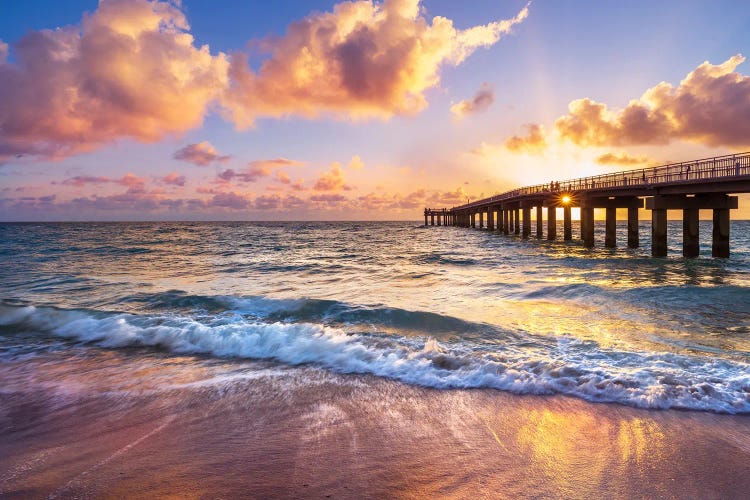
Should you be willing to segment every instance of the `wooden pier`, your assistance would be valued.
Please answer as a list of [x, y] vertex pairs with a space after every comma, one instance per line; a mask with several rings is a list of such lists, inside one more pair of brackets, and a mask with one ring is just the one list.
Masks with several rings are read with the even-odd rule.
[[528, 239], [532, 233], [532, 209], [535, 214], [535, 238], [545, 238], [543, 210], [547, 209], [546, 226], [546, 240], [557, 239], [557, 208], [563, 208], [563, 240], [572, 240], [571, 208], [578, 207], [581, 213], [581, 239], [585, 247], [594, 248], [594, 208], [606, 209], [604, 247], [616, 248], [616, 208], [627, 209], [628, 219], [627, 245], [631, 248], [639, 247], [638, 210], [643, 207], [651, 211], [652, 227], [652, 255], [658, 257], [667, 256], [667, 210], [679, 210], [683, 211], [683, 256], [696, 257], [699, 253], [699, 210], [713, 210], [712, 253], [713, 257], [729, 257], [730, 209], [738, 209], [738, 198], [730, 195], [750, 192], [750, 153], [742, 153], [582, 178], [518, 188], [501, 194], [455, 207], [424, 210], [425, 225], [482, 228], [507, 235], [515, 234]]

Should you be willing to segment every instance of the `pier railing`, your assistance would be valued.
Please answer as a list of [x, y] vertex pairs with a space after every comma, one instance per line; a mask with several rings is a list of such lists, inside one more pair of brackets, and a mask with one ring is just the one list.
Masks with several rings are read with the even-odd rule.
[[453, 209], [464, 209], [495, 202], [500, 202], [524, 196], [549, 194], [551, 192], [571, 192], [618, 188], [648, 187], [667, 184], [699, 182], [730, 177], [750, 175], [750, 152], [719, 156], [646, 168], [618, 172], [518, 188], [487, 198], [456, 207]]

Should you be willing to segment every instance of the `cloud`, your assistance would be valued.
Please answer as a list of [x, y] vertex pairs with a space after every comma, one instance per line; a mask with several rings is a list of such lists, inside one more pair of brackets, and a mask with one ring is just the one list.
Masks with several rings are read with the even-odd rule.
[[234, 180], [246, 183], [250, 183], [258, 181], [260, 178], [268, 176], [269, 172], [264, 169], [256, 167], [249, 167], [241, 171], [237, 171], [233, 169], [227, 169], [219, 173], [217, 177], [218, 177], [219, 182], [230, 182]]
[[230, 159], [230, 155], [220, 155], [212, 144], [206, 141], [185, 146], [174, 153], [173, 158], [179, 160], [185, 161], [200, 166], [207, 166], [215, 162], [225, 162]]
[[8, 158], [20, 154], [60, 157], [91, 150], [121, 137], [128, 137], [145, 142], [157, 141], [170, 134], [178, 134], [201, 124], [208, 106], [227, 87], [229, 62], [223, 54], [212, 56], [207, 46], [196, 47], [184, 15], [173, 3], [142, 0], [102, 0], [95, 12], [85, 15], [79, 25], [57, 29], [30, 32], [13, 46], [14, 64], [0, 57], [0, 158]]
[[284, 184], [291, 184], [291, 178], [289, 175], [282, 171], [277, 171], [276, 174], [276, 179], [279, 183]]
[[467, 192], [461, 187], [459, 187], [453, 191], [438, 191], [434, 192], [428, 197], [427, 202], [435, 206], [445, 207], [464, 204], [469, 196]]
[[483, 83], [480, 89], [471, 100], [463, 100], [451, 106], [450, 109], [451, 113], [452, 113], [460, 118], [466, 115], [485, 111], [494, 103], [494, 89], [489, 83]]
[[559, 118], [554, 124], [561, 138], [580, 146], [612, 146], [658, 144], [666, 144], [674, 140], [682, 140], [712, 146], [746, 147], [750, 144], [750, 78], [734, 71], [746, 59], [739, 54], [716, 66], [706, 61], [691, 72], [676, 87], [664, 81], [649, 89], [639, 98], [631, 101], [624, 109], [617, 111], [610, 110], [607, 105], [585, 98], [570, 102], [568, 114]]
[[161, 177], [157, 178], [157, 181], [163, 184], [177, 186], [184, 186], [186, 181], [186, 177], [177, 173], [178, 172], [173, 172]]
[[543, 126], [536, 124], [528, 124], [524, 126], [527, 130], [527, 136], [513, 136], [505, 141], [505, 147], [510, 151], [517, 153], [526, 153], [535, 154], [539, 153], [545, 149], [547, 145]]
[[99, 184], [111, 182], [113, 181], [110, 178], [101, 176], [90, 176], [84, 175], [82, 176], [77, 176], [63, 180], [60, 184], [78, 187], [82, 187], [88, 184]]
[[207, 206], [233, 209], [237, 210], [249, 208], [250, 204], [250, 200], [243, 195], [233, 192], [220, 192], [213, 195]]
[[341, 166], [338, 162], [333, 162], [329, 171], [322, 174], [316, 181], [313, 186], [313, 190], [318, 191], [334, 191], [351, 190], [351, 187], [345, 184], [344, 175]]
[[[452, 20], [439, 16], [428, 22], [420, 13], [420, 0], [399, 0], [342, 2], [327, 13], [315, 13], [288, 26], [285, 35], [256, 42], [267, 53], [257, 73], [249, 67], [245, 53], [237, 52], [229, 59], [224, 53], [212, 54], [207, 45], [197, 46], [179, 1], [139, 0], [101, 0], [95, 12], [85, 15], [79, 24], [52, 30], [32, 31], [14, 44], [12, 63], [8, 59], [8, 45], [0, 40], [0, 162], [25, 155], [47, 158], [60, 158], [96, 149], [123, 137], [150, 143], [199, 127], [210, 110], [219, 109], [240, 128], [251, 126], [258, 117], [306, 116], [311, 117], [327, 114], [342, 118], [387, 118], [397, 114], [414, 114], [428, 106], [424, 91], [439, 85], [442, 66], [460, 64], [478, 48], [491, 46], [528, 16], [528, 4], [515, 17], [461, 30], [454, 27]], [[180, 159], [203, 165], [226, 158], [200, 144], [178, 153]]]
[[333, 12], [315, 13], [289, 26], [283, 37], [264, 40], [260, 45], [270, 53], [257, 73], [250, 69], [246, 54], [234, 53], [229, 71], [231, 84], [222, 101], [227, 115], [241, 128], [252, 126], [258, 117], [279, 117], [293, 114], [312, 117], [325, 113], [344, 118], [387, 118], [395, 115], [414, 114], [428, 106], [424, 91], [435, 86], [440, 82], [440, 69], [445, 65], [459, 65], [478, 48], [491, 46], [528, 16], [528, 4], [513, 18], [461, 30], [454, 27], [450, 19], [438, 16], [430, 22], [420, 15], [420, 0], [385, 0], [382, 4], [366, 0], [355, 2], [343, 2], [334, 6]]
[[358, 170], [362, 169], [366, 166], [359, 155], [354, 155], [351, 159], [347, 167], [353, 170]]
[[308, 189], [304, 186], [304, 180], [300, 179], [290, 184], [289, 187], [294, 191], [304, 191]]
[[613, 153], [607, 153], [597, 157], [595, 161], [597, 164], [604, 165], [643, 165], [652, 162], [648, 157], [634, 157], [624, 153], [618, 155]]
[[254, 200], [254, 208], [261, 210], [276, 210], [280, 208], [282, 204], [282, 198], [278, 195], [265, 195], [259, 196]]
[[345, 196], [338, 194], [319, 194], [310, 196], [309, 201], [317, 205], [330, 206], [338, 205], [349, 200]]
[[[226, 169], [218, 174], [219, 182], [229, 182], [233, 180], [248, 183], [255, 182], [264, 177], [271, 176], [272, 169], [289, 166], [302, 166], [306, 163], [285, 158], [275, 158], [275, 159], [250, 161], [245, 169], [238, 171], [231, 169]], [[287, 174], [279, 174], [283, 176]], [[277, 179], [282, 179], [277, 176]]]
[[250, 166], [256, 167], [260, 169], [268, 169], [269, 171], [273, 168], [295, 166], [304, 166], [305, 162], [290, 159], [282, 157], [273, 159], [259, 160], [250, 162]]
[[142, 191], [145, 188], [146, 180], [145, 178], [139, 177], [131, 173], [127, 173], [122, 178], [112, 178], [100, 176], [89, 176], [85, 175], [72, 177], [64, 180], [58, 184], [77, 187], [82, 187], [90, 184], [99, 185], [106, 183], [112, 183], [127, 187], [132, 190]]

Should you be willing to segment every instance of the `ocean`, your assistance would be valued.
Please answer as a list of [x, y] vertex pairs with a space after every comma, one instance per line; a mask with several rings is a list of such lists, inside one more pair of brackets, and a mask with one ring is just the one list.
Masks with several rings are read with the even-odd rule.
[[[453, 227], [424, 227], [418, 222], [253, 222], [43, 223], [0, 224], [0, 457], [0, 494], [59, 496], [157, 492], [145, 477], [162, 475], [163, 484], [180, 485], [180, 469], [214, 471], [197, 477], [194, 494], [231, 493], [360, 496], [365, 492], [464, 495], [479, 491], [513, 493], [514, 460], [528, 470], [548, 462], [515, 493], [572, 496], [584, 492], [575, 468], [559, 470], [565, 463], [601, 453], [585, 444], [620, 446], [600, 460], [598, 493], [629, 495], [643, 476], [623, 474], [619, 484], [605, 472], [620, 463], [643, 464], [666, 459], [648, 451], [661, 436], [660, 454], [701, 446], [703, 455], [687, 461], [713, 478], [736, 478], [725, 488], [707, 490], [704, 475], [693, 475], [697, 492], [734, 496], [748, 481], [750, 390], [750, 221], [731, 222], [731, 259], [710, 258], [711, 222], [701, 222], [701, 258], [681, 258], [681, 221], [669, 222], [669, 258], [650, 258], [650, 224], [640, 225], [641, 249], [625, 249], [626, 225], [618, 223], [618, 249], [603, 249], [603, 223], [597, 222], [597, 248], [588, 251], [578, 242], [550, 242]], [[150, 463], [138, 449], [169, 438], [158, 451]], [[492, 475], [485, 467], [507, 455], [506, 474]], [[721, 445], [738, 459], [728, 464], [710, 454]], [[535, 455], [533, 442], [548, 425], [542, 444], [552, 450]], [[640, 484], [640, 493], [659, 495], [681, 490], [649, 490]], [[397, 449], [409, 441], [415, 449]]]

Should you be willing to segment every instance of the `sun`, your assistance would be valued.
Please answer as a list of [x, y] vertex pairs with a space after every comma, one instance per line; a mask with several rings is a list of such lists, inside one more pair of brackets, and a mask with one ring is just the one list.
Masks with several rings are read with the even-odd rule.
[[567, 204], [571, 202], [571, 197], [568, 195], [563, 195], [561, 198], [561, 200], [563, 204]]

